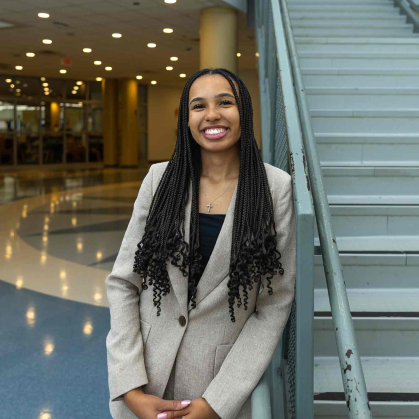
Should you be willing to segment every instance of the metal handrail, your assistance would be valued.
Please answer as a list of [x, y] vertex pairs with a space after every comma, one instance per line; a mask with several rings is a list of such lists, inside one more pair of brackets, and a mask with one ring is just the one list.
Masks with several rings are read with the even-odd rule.
[[[298, 109], [300, 116], [306, 153], [308, 169], [321, 247], [328, 292], [335, 332], [346, 402], [349, 410], [349, 418], [372, 418], [365, 381], [359, 354], [342, 269], [334, 232], [326, 193], [324, 188], [322, 172], [309, 112], [304, 86], [286, 0], [271, 0], [274, 19], [274, 26], [276, 34], [285, 34], [294, 82], [295, 93], [298, 101]], [[281, 20], [281, 11], [283, 16]]]
[[[282, 169], [290, 172], [292, 178], [296, 227], [296, 278], [295, 301], [289, 323], [290, 329], [297, 330], [296, 341], [292, 343], [292, 353], [287, 353], [288, 361], [284, 362], [284, 355], [287, 351], [286, 343], [287, 331], [285, 331], [268, 369], [271, 395], [270, 399], [273, 418], [301, 418], [308, 419], [313, 417], [313, 372], [314, 368], [313, 351], [314, 277], [314, 210], [308, 180], [301, 129], [288, 59], [284, 47], [285, 41], [278, 32], [273, 30], [272, 14], [276, 13], [270, 1], [260, 0], [256, 4], [256, 29], [259, 57], [258, 62], [262, 117], [262, 144], [263, 160]], [[290, 363], [290, 358], [296, 361]], [[255, 402], [260, 403], [255, 397]]]

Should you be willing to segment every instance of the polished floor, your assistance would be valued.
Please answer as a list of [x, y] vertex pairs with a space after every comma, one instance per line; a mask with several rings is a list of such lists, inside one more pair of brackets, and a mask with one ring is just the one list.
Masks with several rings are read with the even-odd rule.
[[109, 330], [110, 322], [105, 282], [115, 260], [130, 217], [141, 182], [148, 170], [148, 166], [137, 170], [101, 169], [78, 171], [71, 170], [50, 172], [37, 171], [0, 173], [0, 242], [4, 245], [0, 256], [0, 418], [35, 419], [110, 419], [105, 340]]

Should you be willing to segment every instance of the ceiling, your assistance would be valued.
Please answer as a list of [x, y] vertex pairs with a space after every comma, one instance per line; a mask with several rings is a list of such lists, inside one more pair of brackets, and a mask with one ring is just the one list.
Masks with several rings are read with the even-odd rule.
[[[151, 80], [157, 80], [158, 84], [179, 87], [184, 86], [185, 80], [179, 77], [179, 73], [185, 73], [187, 78], [199, 69], [199, 26], [200, 10], [205, 7], [228, 5], [221, 0], [179, 0], [174, 4], [167, 4], [162, 0], [10, 0], [0, 0], [0, 38], [1, 42], [0, 59], [0, 74], [6, 76], [32, 76], [78, 80], [94, 80], [98, 77], [110, 77], [115, 78], [143, 76], [139, 83], [149, 84]], [[238, 50], [242, 55], [238, 59], [239, 69], [256, 69], [254, 30], [247, 29], [247, 16], [238, 10]], [[39, 11], [51, 14], [47, 20], [38, 17]], [[65, 66], [61, 63], [64, 57], [71, 58], [71, 65]], [[41, 42], [45, 38], [53, 40], [52, 45], [46, 45]], [[163, 28], [171, 28], [175, 31], [171, 34], [163, 33]], [[114, 32], [122, 33], [122, 37], [118, 39], [111, 37]], [[92, 48], [92, 53], [85, 53], [81, 50], [86, 47]], [[157, 44], [156, 48], [147, 48], [149, 41]], [[28, 51], [36, 54], [34, 58], [25, 57]], [[176, 63], [169, 60], [171, 56], [180, 57]], [[173, 72], [165, 70], [168, 65], [174, 66]], [[96, 60], [102, 61], [102, 65], [97, 66], [92, 63]], [[16, 65], [24, 66], [22, 71], [15, 70]], [[68, 72], [64, 75], [60, 74], [59, 70], [64, 68]], [[113, 71], [107, 72], [104, 66], [111, 66]]]

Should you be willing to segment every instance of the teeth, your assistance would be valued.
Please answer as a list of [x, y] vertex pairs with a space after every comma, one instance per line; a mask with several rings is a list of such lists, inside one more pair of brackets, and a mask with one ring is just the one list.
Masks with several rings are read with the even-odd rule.
[[213, 129], [205, 130], [205, 133], [208, 134], [218, 134], [226, 131], [226, 129], [222, 128], [220, 129]]

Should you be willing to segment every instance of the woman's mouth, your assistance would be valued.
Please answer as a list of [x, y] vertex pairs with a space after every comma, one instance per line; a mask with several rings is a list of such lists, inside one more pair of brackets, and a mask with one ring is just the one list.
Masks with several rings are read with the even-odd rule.
[[222, 129], [217, 129], [207, 130], [207, 132], [203, 131], [202, 132], [202, 133], [206, 139], [212, 140], [219, 139], [223, 137], [229, 132], [229, 128], [225, 129], [224, 128]]

